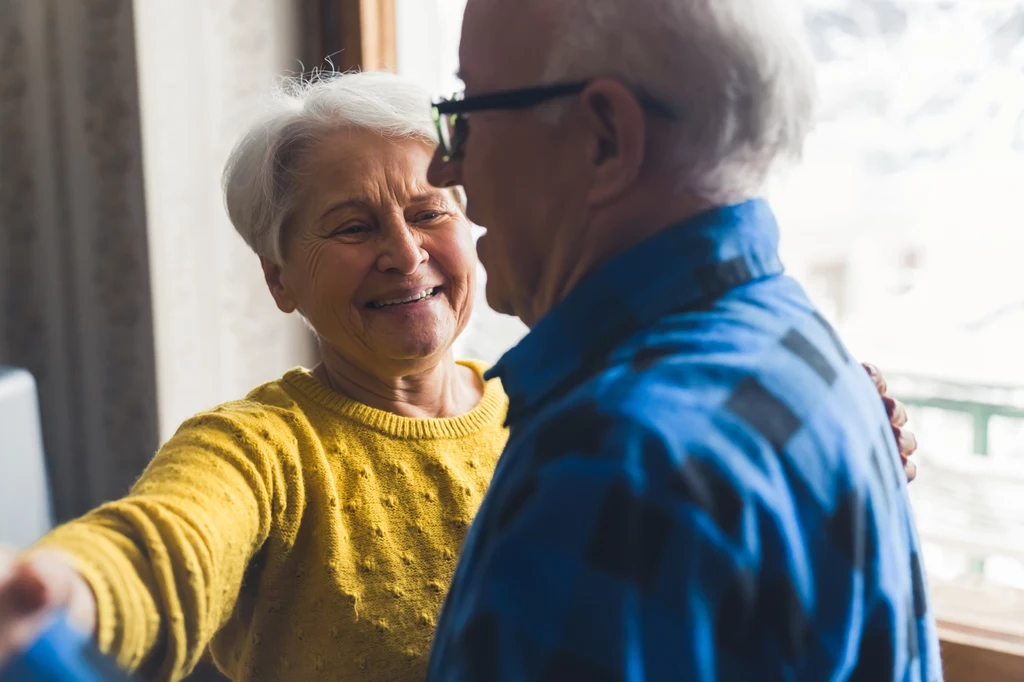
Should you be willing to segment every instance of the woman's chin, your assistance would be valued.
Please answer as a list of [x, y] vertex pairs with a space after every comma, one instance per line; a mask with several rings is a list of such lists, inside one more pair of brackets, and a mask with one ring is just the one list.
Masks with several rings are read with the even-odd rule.
[[400, 334], [388, 335], [375, 334], [374, 347], [377, 355], [401, 362], [426, 361], [443, 357], [452, 346], [454, 339], [440, 333], [424, 333], [418, 334], [411, 332], [404, 335]]
[[424, 349], [427, 355], [434, 353], [443, 346], [450, 346], [455, 336], [453, 332], [455, 324], [453, 312], [444, 300], [431, 299], [411, 304], [401, 304], [381, 309], [369, 309], [364, 314], [367, 329], [374, 338], [378, 347], [388, 346], [406, 348], [415, 355], [420, 354], [420, 349]]

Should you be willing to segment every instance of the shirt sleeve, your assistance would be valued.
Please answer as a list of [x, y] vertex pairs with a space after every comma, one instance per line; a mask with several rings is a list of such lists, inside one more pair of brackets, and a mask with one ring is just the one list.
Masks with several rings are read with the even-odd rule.
[[125, 498], [103, 505], [81, 518], [58, 527], [38, 543], [37, 548], [55, 549], [69, 555], [92, 589], [98, 603], [98, 646], [131, 671], [143, 666], [158, 679], [180, 679], [197, 663], [210, 639], [233, 610], [249, 560], [269, 536], [274, 510], [285, 508], [281, 458], [265, 422], [253, 416], [218, 413], [199, 416], [185, 423], [160, 451]]
[[800, 596], [786, 573], [761, 572], [766, 564], [785, 565], [774, 549], [774, 531], [761, 533], [765, 525], [744, 485], [729, 477], [717, 453], [698, 446], [677, 447], [644, 424], [595, 416], [594, 421], [563, 415], [557, 424], [503, 455], [513, 461], [532, 461], [527, 474], [514, 480], [498, 480], [467, 544], [439, 629], [429, 678], [436, 682], [691, 680], [701, 682], [758, 679], [758, 670], [787, 650], [787, 629], [799, 635], [803, 620]]

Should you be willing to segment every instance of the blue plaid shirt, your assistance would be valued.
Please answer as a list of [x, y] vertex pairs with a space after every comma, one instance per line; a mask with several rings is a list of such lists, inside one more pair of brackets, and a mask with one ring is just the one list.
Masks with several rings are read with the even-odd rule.
[[436, 634], [428, 678], [432, 682], [855, 680], [861, 682], [941, 680], [938, 645], [903, 475], [887, 416], [872, 383], [796, 282], [781, 273], [776, 222], [764, 201], [713, 210], [660, 234], [600, 267], [559, 304], [492, 370], [510, 395], [510, 440], [465, 545]]

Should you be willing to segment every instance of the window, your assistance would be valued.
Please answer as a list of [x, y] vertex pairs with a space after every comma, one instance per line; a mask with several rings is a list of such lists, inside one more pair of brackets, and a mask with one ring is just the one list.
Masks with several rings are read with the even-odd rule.
[[[1024, 283], [1017, 264], [1024, 234], [1024, 210], [1013, 189], [1024, 186], [1024, 158], [1019, 145], [1020, 118], [1024, 115], [1024, 4], [1014, 0], [922, 2], [904, 0], [832, 1], [806, 2], [806, 19], [819, 65], [823, 102], [819, 127], [809, 143], [804, 165], [773, 187], [773, 199], [784, 230], [787, 262], [833, 318], [857, 355], [884, 367], [894, 392], [907, 402], [922, 446], [918, 455], [921, 476], [911, 489], [940, 624], [946, 627], [968, 626], [1024, 638], [1024, 461], [1020, 456], [1024, 418], [1024, 365], [1019, 358], [1020, 339], [1024, 337]], [[836, 253], [845, 254], [845, 287], [821, 286], [805, 277], [833, 264]]]
[[[783, 259], [842, 332], [856, 355], [882, 366], [895, 394], [907, 401], [919, 440], [920, 478], [911, 487], [937, 611], [947, 637], [972, 650], [951, 631], [971, 629], [1024, 645], [1024, 363], [1024, 282], [1020, 262], [1024, 248], [1024, 204], [1017, 195], [1024, 186], [1024, 1], [1007, 0], [805, 0], [805, 18], [819, 66], [822, 100], [820, 120], [800, 167], [774, 180], [768, 192], [783, 227]], [[464, 0], [398, 0], [398, 69], [440, 94], [456, 89], [457, 46]], [[480, 313], [465, 338], [463, 351], [492, 361], [523, 334], [522, 326], [489, 312], [481, 300]]]

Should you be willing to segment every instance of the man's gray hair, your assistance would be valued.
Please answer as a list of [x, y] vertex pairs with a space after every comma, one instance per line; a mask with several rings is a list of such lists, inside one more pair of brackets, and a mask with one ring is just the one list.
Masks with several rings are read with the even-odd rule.
[[407, 80], [385, 71], [324, 75], [308, 79], [289, 79], [281, 87], [268, 107], [251, 126], [232, 151], [223, 173], [223, 186], [227, 210], [234, 227], [253, 251], [277, 264], [283, 263], [283, 226], [295, 208], [294, 203], [300, 180], [297, 171], [306, 153], [331, 131], [347, 127], [367, 129], [391, 138], [420, 140], [433, 146], [437, 143], [428, 93]]
[[614, 77], [668, 104], [680, 113], [665, 160], [680, 171], [683, 188], [717, 204], [732, 203], [758, 194], [777, 160], [799, 158], [806, 137], [813, 125], [817, 93], [814, 61], [805, 39], [798, 5], [787, 0], [565, 0], [566, 12], [560, 19], [543, 81], [560, 82], [603, 76]]

